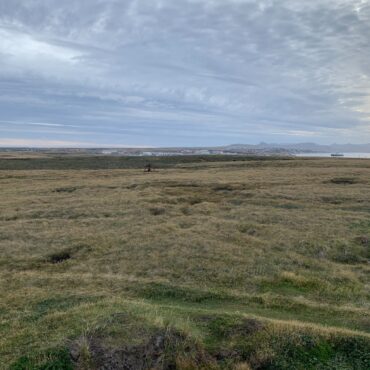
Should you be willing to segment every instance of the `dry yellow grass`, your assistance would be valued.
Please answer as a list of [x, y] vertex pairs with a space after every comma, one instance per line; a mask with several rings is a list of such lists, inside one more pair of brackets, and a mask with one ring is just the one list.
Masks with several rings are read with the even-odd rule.
[[[155, 326], [171, 325], [206, 343], [206, 330], [195, 323], [197, 315], [235, 315], [278, 321], [270, 327], [278, 328], [282, 321], [285, 332], [306, 330], [312, 324], [312, 330], [325, 337], [328, 330], [331, 335], [368, 338], [370, 328], [369, 314], [370, 200], [370, 161], [339, 159], [266, 161], [195, 163], [144, 173], [141, 168], [122, 170], [0, 170], [0, 205], [0, 302], [1, 328], [0, 349], [2, 365], [5, 369], [24, 354], [32, 355], [65, 344], [66, 340], [78, 337], [88, 328], [95, 328], [118, 312], [129, 312], [146, 320]], [[241, 360], [234, 368], [245, 369], [271, 355], [269, 348], [259, 348], [251, 358], [251, 364]], [[184, 369], [195, 361], [179, 356]]]

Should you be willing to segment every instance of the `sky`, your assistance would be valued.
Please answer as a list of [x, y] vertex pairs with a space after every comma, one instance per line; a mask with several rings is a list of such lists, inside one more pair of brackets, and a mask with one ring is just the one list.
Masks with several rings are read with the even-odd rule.
[[257, 143], [261, 142], [286, 143], [300, 142], [333, 143], [370, 143], [370, 0], [0, 0], [0, 146], [79, 147], [215, 146], [236, 143]]

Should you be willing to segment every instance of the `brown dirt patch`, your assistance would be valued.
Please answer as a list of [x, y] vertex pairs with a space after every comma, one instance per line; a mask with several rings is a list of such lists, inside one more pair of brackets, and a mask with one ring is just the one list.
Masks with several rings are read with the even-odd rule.
[[147, 370], [151, 369], [156, 370], [169, 370], [179, 368], [178, 364], [187, 364], [191, 365], [193, 369], [210, 368], [208, 369], [216, 368], [215, 361], [195, 343], [184, 335], [176, 332], [163, 330], [151, 336], [145, 343], [138, 345], [125, 345], [118, 348], [110, 348], [104, 344], [104, 338], [91, 336], [87, 338], [80, 338], [71, 344], [70, 349], [70, 354], [73, 362], [78, 370], [133, 370]]

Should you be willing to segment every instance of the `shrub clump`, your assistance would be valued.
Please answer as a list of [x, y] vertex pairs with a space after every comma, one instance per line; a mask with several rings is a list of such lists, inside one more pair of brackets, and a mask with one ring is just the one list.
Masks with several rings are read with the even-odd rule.
[[70, 251], [68, 250], [63, 250], [51, 254], [47, 257], [47, 261], [53, 264], [56, 264], [61, 263], [67, 260], [72, 258], [72, 255]]
[[149, 210], [151, 214], [157, 216], [157, 215], [161, 215], [165, 214], [165, 208], [157, 207], [153, 207], [155, 208], [150, 208]]

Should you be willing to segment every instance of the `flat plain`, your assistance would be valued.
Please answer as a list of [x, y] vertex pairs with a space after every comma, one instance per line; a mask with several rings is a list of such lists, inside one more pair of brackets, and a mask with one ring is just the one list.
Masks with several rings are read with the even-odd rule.
[[[0, 369], [126, 369], [370, 369], [370, 311], [369, 307], [370, 237], [370, 160], [348, 159], [217, 157], [128, 158], [7, 154], [0, 157]], [[145, 163], [150, 160], [155, 171], [148, 173], [143, 172]]]

